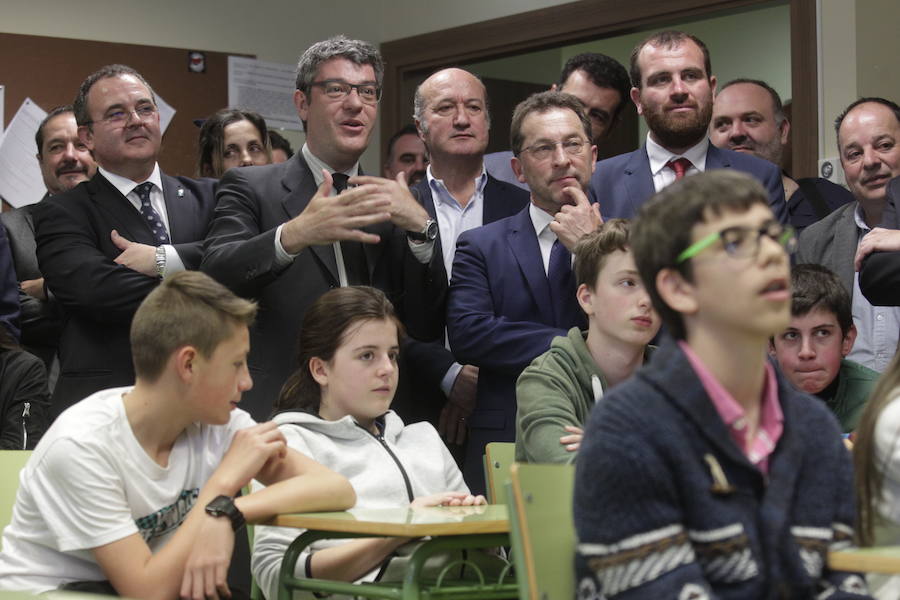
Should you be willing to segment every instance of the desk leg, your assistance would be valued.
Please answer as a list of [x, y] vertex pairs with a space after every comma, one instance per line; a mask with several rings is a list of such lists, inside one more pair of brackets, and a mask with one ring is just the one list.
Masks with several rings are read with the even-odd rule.
[[[498, 547], [509, 543], [509, 534], [503, 533], [499, 534], [482, 534], [476, 535], [435, 537], [422, 543], [413, 553], [410, 558], [403, 584], [401, 600], [421, 600], [421, 584], [420, 579], [427, 559], [438, 552], [465, 549], [493, 547]], [[477, 585], [470, 598], [509, 597], [508, 593], [497, 595], [484, 595], [477, 591]], [[462, 599], [468, 597], [464, 595], [454, 595], [454, 598]], [[281, 598], [278, 600], [291, 600]]]
[[326, 532], [306, 531], [295, 539], [289, 546], [283, 558], [280, 570], [278, 584], [278, 600], [291, 600], [292, 596], [291, 590], [288, 586], [288, 583], [295, 578], [295, 571], [297, 562], [301, 553], [312, 543], [321, 539], [327, 539], [335, 536]]

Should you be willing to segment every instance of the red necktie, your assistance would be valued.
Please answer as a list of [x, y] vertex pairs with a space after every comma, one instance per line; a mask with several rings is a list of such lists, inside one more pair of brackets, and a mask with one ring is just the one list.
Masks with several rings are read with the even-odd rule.
[[683, 178], [688, 170], [692, 165], [689, 159], [683, 157], [670, 161], [665, 165], [675, 172], [675, 180], [677, 181]]

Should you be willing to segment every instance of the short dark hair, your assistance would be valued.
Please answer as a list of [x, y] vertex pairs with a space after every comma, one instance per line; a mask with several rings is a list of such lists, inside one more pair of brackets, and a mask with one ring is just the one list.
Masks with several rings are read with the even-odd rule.
[[291, 158], [294, 154], [294, 152], [289, 141], [275, 130], [269, 129], [268, 134], [271, 150], [281, 150], [286, 153], [287, 158]]
[[900, 106], [896, 103], [887, 99], [879, 97], [861, 97], [849, 105], [839, 114], [835, 120], [835, 131], [837, 138], [838, 148], [840, 151], [840, 143], [839, 134], [842, 123], [848, 113], [861, 104], [870, 103], [880, 104], [890, 109], [900, 124]]
[[584, 285], [593, 290], [595, 286], [597, 278], [609, 255], [616, 251], [627, 251], [629, 247], [630, 222], [626, 219], [615, 218], [606, 220], [597, 230], [582, 237], [577, 243], [574, 250], [574, 270], [576, 278], [576, 286]]
[[727, 211], [747, 211], [755, 204], [768, 205], [768, 194], [759, 182], [747, 174], [732, 169], [718, 169], [689, 176], [675, 182], [653, 196], [640, 210], [631, 230], [631, 247], [639, 273], [654, 306], [671, 334], [677, 339], [685, 339], [686, 331], [681, 314], [668, 306], [660, 296], [656, 283], [657, 274], [664, 269], [674, 269], [688, 281], [692, 280], [691, 260], [678, 263], [677, 257], [692, 243], [693, 227]]
[[763, 88], [770, 96], [772, 103], [774, 117], [777, 125], [779, 125], [786, 119], [781, 98], [777, 91], [764, 81], [756, 79], [746, 78], [738, 78], [730, 81], [718, 89], [718, 94], [731, 86], [738, 84], [751, 84]]
[[584, 104], [576, 97], [567, 93], [555, 91], [545, 91], [533, 94], [516, 106], [512, 117], [510, 133], [511, 147], [514, 155], [519, 156], [524, 141], [521, 128], [525, 118], [533, 112], [544, 113], [555, 108], [568, 109], [573, 111], [578, 117], [582, 124], [587, 140], [591, 141], [591, 122], [584, 109]]
[[35, 134], [35, 141], [37, 148], [37, 154], [39, 158], [41, 158], [44, 138], [44, 129], [47, 123], [54, 118], [62, 114], [69, 113], [73, 113], [73, 109], [72, 105], [64, 105], [53, 108], [40, 123]]
[[617, 60], [604, 54], [587, 52], [573, 56], [566, 62], [561, 72], [557, 86], [560, 91], [572, 73], [576, 71], [583, 71], [595, 86], [616, 90], [620, 95], [620, 101], [611, 117], [615, 120], [629, 101], [631, 84], [626, 69]]
[[387, 160], [389, 163], [392, 159], [394, 146], [398, 139], [405, 135], [413, 135], [417, 137], [419, 136], [417, 128], [412, 124], [406, 124], [391, 136], [387, 145]]
[[254, 111], [224, 108], [218, 111], [206, 119], [201, 127], [198, 140], [198, 155], [197, 172], [198, 176], [220, 178], [224, 173], [224, 167], [223, 162], [225, 150], [224, 142], [225, 138], [225, 128], [234, 123], [246, 120], [256, 128], [267, 153], [271, 157], [267, 126], [263, 117]]
[[190, 345], [196, 348], [204, 358], [211, 356], [220, 343], [232, 335], [236, 326], [249, 326], [254, 320], [257, 308], [255, 303], [239, 297], [207, 275], [197, 271], [182, 271], [168, 277], [144, 299], [135, 314], [131, 324], [130, 337], [133, 362], [136, 376], [152, 383], [161, 376], [172, 353], [179, 348]]
[[826, 267], [818, 264], [799, 264], [792, 268], [791, 277], [792, 298], [791, 311], [793, 317], [801, 317], [816, 309], [824, 310], [834, 314], [845, 338], [853, 326], [851, 302], [850, 295], [835, 273]]
[[336, 352], [345, 339], [349, 330], [355, 325], [372, 320], [389, 320], [397, 325], [399, 339], [403, 334], [403, 328], [390, 301], [382, 291], [368, 286], [350, 286], [332, 289], [319, 297], [305, 313], [300, 330], [296, 369], [285, 382], [274, 406], [274, 413], [300, 410], [317, 416], [321, 399], [321, 388], [313, 377], [309, 367], [310, 360], [315, 357], [327, 362], [332, 360]]
[[707, 46], [697, 37], [684, 32], [673, 30], [667, 30], [653, 34], [634, 47], [630, 57], [630, 75], [633, 86], [640, 89], [642, 85], [641, 80], [642, 76], [638, 60], [639, 54], [645, 46], [649, 45], [671, 49], [679, 47], [686, 41], [692, 41], [701, 49], [704, 59], [704, 67], [707, 79], [711, 78], [711, 61]]
[[73, 111], [75, 115], [76, 121], [79, 126], [91, 125], [92, 121], [87, 108], [87, 97], [92, 87], [99, 81], [104, 79], [129, 75], [133, 76], [139, 80], [147, 88], [150, 93], [153, 104], [157, 105], [155, 93], [153, 89], [147, 81], [134, 69], [126, 65], [118, 64], [113, 64], [102, 67], [90, 75], [82, 82], [73, 104]]

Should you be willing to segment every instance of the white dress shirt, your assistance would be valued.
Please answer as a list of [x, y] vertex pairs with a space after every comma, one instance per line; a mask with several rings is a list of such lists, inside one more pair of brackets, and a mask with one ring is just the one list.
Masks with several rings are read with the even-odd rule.
[[686, 171], [685, 176], [691, 175], [705, 171], [706, 158], [710, 141], [706, 136], [696, 145], [692, 147], [682, 154], [678, 155], [671, 152], [654, 141], [648, 132], [646, 143], [646, 148], [649, 160], [655, 191], [660, 191], [675, 181], [675, 171], [665, 165], [672, 160], [683, 157], [690, 161], [692, 166]]

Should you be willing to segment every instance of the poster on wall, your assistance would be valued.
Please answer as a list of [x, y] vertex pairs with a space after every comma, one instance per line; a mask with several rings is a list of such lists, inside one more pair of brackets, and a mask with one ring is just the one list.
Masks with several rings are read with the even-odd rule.
[[0, 197], [14, 207], [18, 207], [39, 202], [46, 191], [36, 157], [37, 149], [35, 142], [35, 132], [47, 113], [29, 98], [27, 97], [7, 127], [0, 143]]
[[233, 56], [228, 56], [228, 105], [232, 108], [252, 110], [263, 116], [268, 127], [297, 131], [302, 131], [302, 125], [296, 113], [292, 98], [295, 87], [295, 67], [291, 65]]

